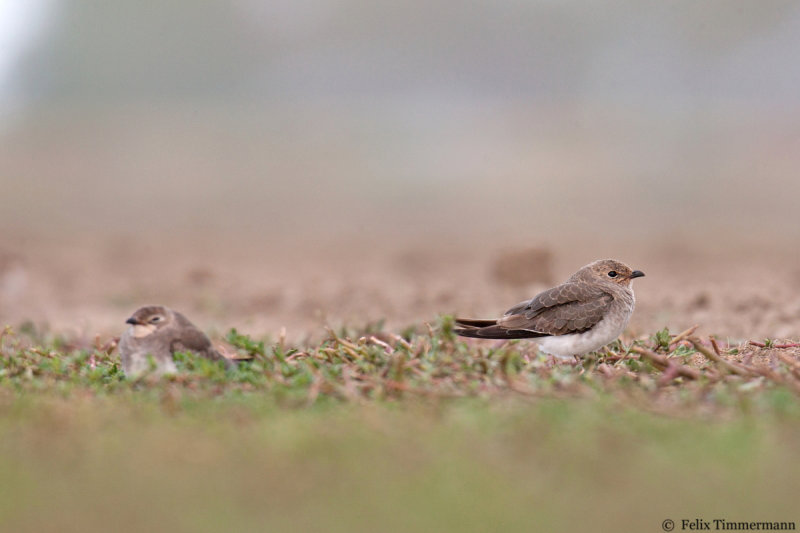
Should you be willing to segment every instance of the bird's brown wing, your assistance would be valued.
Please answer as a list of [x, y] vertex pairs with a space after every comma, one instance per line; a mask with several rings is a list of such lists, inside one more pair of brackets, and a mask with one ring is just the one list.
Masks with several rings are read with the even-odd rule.
[[521, 304], [511, 309], [497, 322], [499, 326], [510, 329], [523, 329], [551, 335], [561, 335], [585, 331], [599, 322], [605, 315], [608, 307], [613, 300], [613, 296], [599, 287], [581, 282], [569, 282], [540, 293], [526, 304]]
[[221, 360], [225, 362], [226, 366], [230, 367], [235, 364], [227, 358], [220, 354], [212, 345], [208, 337], [200, 330], [189, 321], [186, 317], [175, 311], [176, 330], [170, 345], [170, 350], [173, 354], [180, 351], [191, 351], [214, 361]]
[[458, 319], [457, 323], [461, 328], [456, 329], [456, 333], [462, 336], [482, 338], [527, 338], [583, 332], [592, 327], [602, 319], [614, 297], [598, 287], [581, 282], [568, 282], [538, 294], [531, 300], [522, 303], [508, 310], [504, 316], [495, 321]]

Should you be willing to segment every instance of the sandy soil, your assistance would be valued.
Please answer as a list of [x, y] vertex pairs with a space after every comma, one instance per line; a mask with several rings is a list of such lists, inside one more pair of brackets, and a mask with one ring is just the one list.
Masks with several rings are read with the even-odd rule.
[[325, 325], [357, 325], [384, 320], [390, 329], [433, 320], [438, 313], [492, 316], [569, 276], [577, 268], [596, 258], [614, 257], [646, 272], [646, 278], [636, 281], [637, 308], [629, 329], [632, 335], [645, 334], [667, 325], [674, 332], [699, 323], [701, 332], [732, 340], [800, 337], [800, 265], [791, 253], [774, 246], [758, 251], [719, 247], [713, 250], [700, 245], [668, 244], [612, 245], [566, 239], [559, 245], [500, 244], [433, 235], [375, 239], [355, 238], [319, 241], [260, 235], [233, 239], [229, 235], [143, 241], [127, 236], [73, 236], [57, 239], [18, 234], [7, 237], [0, 247], [0, 323], [18, 325], [28, 320], [54, 331], [79, 335], [118, 335], [127, 316], [140, 305], [157, 302], [180, 310], [213, 335], [221, 335], [231, 326], [255, 335], [277, 336], [284, 327], [290, 341], [323, 335]]

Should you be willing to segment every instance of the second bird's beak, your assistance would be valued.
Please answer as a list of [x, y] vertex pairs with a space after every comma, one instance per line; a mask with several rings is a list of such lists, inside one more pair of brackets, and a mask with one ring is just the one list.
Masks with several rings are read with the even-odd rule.
[[640, 277], [644, 277], [645, 275], [642, 271], [638, 270], [634, 270], [630, 275], [629, 278], [632, 279]]
[[139, 323], [138, 320], [132, 317], [131, 317], [126, 320], [126, 322], [127, 324], [136, 325]]

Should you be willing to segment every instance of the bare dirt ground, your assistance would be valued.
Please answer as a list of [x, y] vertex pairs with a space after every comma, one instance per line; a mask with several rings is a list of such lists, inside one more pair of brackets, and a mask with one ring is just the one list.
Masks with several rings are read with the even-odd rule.
[[430, 321], [440, 314], [492, 316], [566, 278], [581, 265], [598, 258], [614, 257], [646, 272], [646, 277], [636, 282], [637, 308], [629, 328], [630, 335], [645, 335], [666, 326], [675, 332], [699, 323], [699, 332], [735, 342], [752, 339], [800, 337], [800, 265], [792, 254], [775, 245], [761, 249], [676, 243], [613, 245], [564, 239], [560, 245], [480, 242], [431, 234], [423, 237], [342, 238], [321, 240], [262, 235], [232, 239], [230, 235], [143, 240], [119, 235], [44, 238], [19, 233], [7, 236], [0, 246], [0, 322], [16, 326], [28, 321], [56, 332], [77, 336], [114, 335], [122, 331], [125, 318], [138, 306], [151, 303], [166, 304], [184, 312], [216, 338], [232, 326], [257, 336], [277, 337], [284, 327], [289, 340], [300, 341], [325, 335], [325, 326], [359, 326], [380, 321], [395, 329]]
[[667, 326], [674, 332], [699, 323], [699, 334], [733, 340], [798, 337], [800, 333], [800, 262], [795, 251], [800, 224], [792, 199], [797, 196], [796, 120], [789, 115], [755, 121], [711, 120], [708, 136], [685, 150], [650, 136], [676, 117], [602, 109], [593, 128], [566, 127], [559, 110], [509, 110], [489, 118], [478, 115], [464, 122], [410, 125], [349, 110], [263, 109], [248, 115], [192, 110], [131, 109], [86, 116], [82, 113], [44, 114], [4, 133], [0, 154], [5, 170], [0, 175], [0, 323], [18, 325], [28, 320], [59, 333], [91, 336], [120, 334], [126, 317], [141, 304], [160, 303], [179, 309], [214, 337], [234, 326], [253, 335], [277, 337], [284, 327], [289, 340], [325, 335], [324, 326], [359, 325], [385, 320], [389, 329], [424, 323], [441, 314], [492, 316], [564, 279], [581, 266], [598, 258], [615, 258], [647, 273], [636, 283], [637, 307], [628, 333], [641, 336]]

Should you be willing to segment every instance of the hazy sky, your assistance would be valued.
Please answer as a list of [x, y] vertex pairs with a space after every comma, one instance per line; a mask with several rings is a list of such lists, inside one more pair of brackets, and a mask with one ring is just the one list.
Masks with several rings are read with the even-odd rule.
[[0, 5], [0, 106], [4, 101], [9, 105], [13, 88], [19, 83], [15, 78], [23, 70], [20, 64], [26, 51], [38, 42], [41, 43], [46, 29], [46, 22], [53, 13], [53, 3], [49, 0], [1, 0]]
[[547, 1], [421, 1], [379, 3], [362, 0], [196, 0], [93, 2], [85, 0], [6, 0], [0, 6], [0, 102], [3, 139], [0, 148], [1, 223], [45, 227], [159, 227], [179, 221], [185, 228], [295, 228], [305, 223], [312, 232], [347, 227], [356, 232], [378, 221], [392, 226], [459, 228], [466, 219], [491, 235], [517, 228], [584, 231], [612, 211], [619, 225], [608, 234], [647, 234], [653, 228], [682, 235], [713, 227], [731, 233], [751, 231], [798, 232], [800, 215], [792, 200], [798, 192], [800, 158], [800, 2], [717, 0], [575, 2]]
[[169, 2], [128, 1], [99, 4], [82, 0], [5, 0], [0, 6], [0, 72], [5, 86], [30, 102], [73, 104], [120, 102], [148, 103], [183, 99], [267, 101], [330, 100], [345, 105], [360, 105], [385, 97], [424, 103], [444, 100], [621, 101], [632, 105], [689, 107], [727, 99], [757, 105], [800, 105], [800, 63], [795, 56], [800, 47], [800, 4], [793, 2], [756, 2], [727, 0], [662, 2], [483, 2], [415, 1], [391, 4], [349, 0], [210, 1], [176, 0]]

